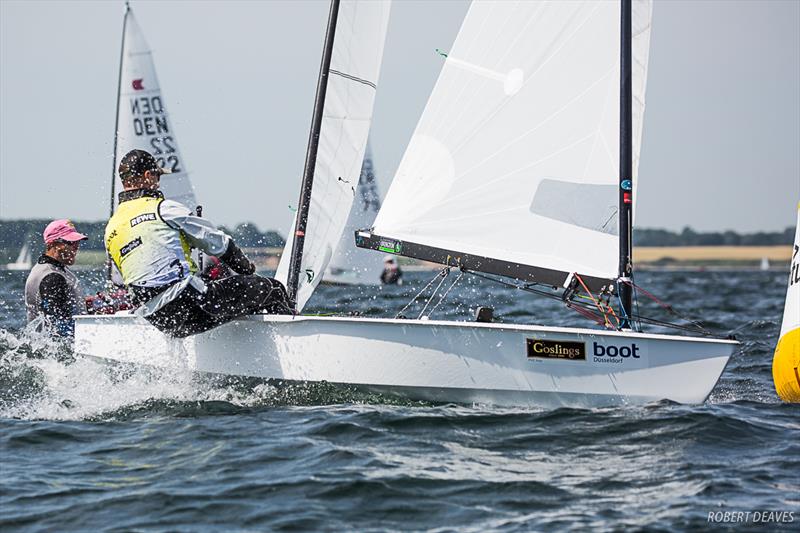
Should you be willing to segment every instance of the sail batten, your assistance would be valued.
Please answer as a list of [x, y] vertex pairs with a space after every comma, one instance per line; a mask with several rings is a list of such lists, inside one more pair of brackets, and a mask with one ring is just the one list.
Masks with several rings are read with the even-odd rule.
[[[554, 1], [488, 2], [477, 0], [471, 5], [373, 226], [374, 233], [402, 241], [555, 272], [573, 272], [602, 279], [615, 279], [618, 271], [618, 238], [619, 144], [620, 2], [558, 2]], [[634, 183], [636, 187], [644, 94], [650, 21], [649, 0], [636, 1], [634, 29]]]

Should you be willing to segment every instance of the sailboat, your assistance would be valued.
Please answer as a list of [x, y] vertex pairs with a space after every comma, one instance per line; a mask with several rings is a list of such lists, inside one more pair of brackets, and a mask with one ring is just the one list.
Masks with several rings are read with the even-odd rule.
[[123, 20], [123, 33], [120, 57], [113, 159], [110, 215], [115, 211], [117, 200], [117, 193], [122, 190], [117, 171], [120, 160], [132, 149], [141, 149], [150, 152], [161, 166], [170, 170], [170, 174], [164, 174], [161, 179], [161, 189], [166, 198], [175, 200], [194, 210], [197, 202], [184, 160], [179, 149], [173, 125], [169, 119], [166, 104], [159, 85], [151, 50], [137, 22], [130, 5], [126, 2]]
[[344, 230], [330, 262], [324, 274], [322, 283], [342, 285], [376, 285], [380, 283], [380, 276], [383, 270], [383, 261], [379, 255], [356, 247], [353, 240], [354, 232], [359, 229], [371, 226], [380, 208], [380, 197], [375, 179], [374, 166], [371, 150], [368, 143], [361, 172], [355, 192], [355, 198]]
[[33, 265], [32, 255], [29, 244], [26, 240], [23, 244], [15, 261], [5, 265], [5, 269], [8, 270], [20, 271], [22, 270], [26, 271], [31, 269]]
[[800, 403], [800, 201], [797, 207], [797, 227], [793, 247], [786, 298], [779, 339], [773, 359], [773, 379], [777, 394], [786, 402]]
[[[738, 343], [734, 340], [646, 333], [634, 329], [641, 320], [632, 304], [633, 278], [630, 249], [643, 114], [651, 15], [651, 2], [623, 0], [614, 2], [472, 2], [452, 49], [442, 53], [444, 66], [373, 227], [356, 232], [358, 246], [438, 262], [461, 275], [479, 275], [518, 284], [520, 289], [544, 293], [547, 288], [567, 305], [588, 315], [593, 314], [574, 300], [578, 292], [590, 301], [606, 330], [490, 322], [485, 314], [476, 322], [443, 321], [421, 314], [418, 319], [252, 315], [184, 340], [169, 339], [135, 316], [76, 317], [75, 352], [112, 361], [291, 382], [327, 382], [436, 402], [585, 407], [644, 403], [665, 399], [683, 403], [702, 403], [710, 394]], [[362, 79], [375, 87], [375, 77], [337, 63], [337, 17], [355, 4], [333, 0], [301, 193], [291, 246], [281, 273], [298, 311], [304, 307], [329, 262], [354, 196], [338, 184], [356, 174], [338, 170], [349, 165], [324, 148], [330, 136], [343, 129], [328, 127], [329, 110], [321, 89], [335, 81]], [[345, 160], [353, 166], [366, 143], [366, 128], [346, 146], [355, 147]], [[356, 46], [346, 56], [375, 48]], [[364, 2], [366, 8], [377, 9], [378, 3]]]

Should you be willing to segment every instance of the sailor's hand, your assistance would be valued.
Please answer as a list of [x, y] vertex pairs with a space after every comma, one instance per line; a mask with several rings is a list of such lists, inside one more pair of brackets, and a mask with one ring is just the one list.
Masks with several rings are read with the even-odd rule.
[[255, 264], [247, 258], [247, 257], [235, 243], [231, 240], [224, 254], [219, 257], [220, 260], [238, 274], [247, 275], [254, 274], [256, 269]]

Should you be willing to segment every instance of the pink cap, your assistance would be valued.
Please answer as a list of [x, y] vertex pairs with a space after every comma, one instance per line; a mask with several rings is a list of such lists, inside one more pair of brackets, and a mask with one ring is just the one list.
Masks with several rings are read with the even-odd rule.
[[72, 242], [89, 239], [88, 237], [76, 231], [74, 224], [69, 219], [60, 219], [52, 222], [46, 227], [43, 233], [44, 242], [48, 244], [58, 240], [62, 240]]

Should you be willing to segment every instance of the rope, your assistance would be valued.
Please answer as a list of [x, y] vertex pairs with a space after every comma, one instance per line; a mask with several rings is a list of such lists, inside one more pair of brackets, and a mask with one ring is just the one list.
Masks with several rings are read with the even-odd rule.
[[[689, 321], [694, 327], [687, 326], [643, 316], [638, 311], [638, 302], [637, 305], [637, 313], [627, 318], [643, 323], [684, 331], [695, 333], [705, 336], [715, 337], [714, 333], [704, 328], [699, 324], [693, 321]], [[507, 287], [528, 292], [549, 298], [555, 300], [562, 301], [562, 297], [556, 294], [533, 288], [534, 284], [519, 285], [511, 283], [476, 272], [464, 270], [464, 272], [479, 278], [482, 278]], [[599, 325], [603, 325], [603, 317], [594, 313], [595, 306], [574, 301], [566, 301], [566, 306], [592, 321], [596, 321]], [[580, 297], [587, 300], [591, 298], [584, 297]], [[683, 316], [682, 319], [686, 320]]]
[[663, 308], [673, 315], [691, 324], [697, 328], [697, 330], [707, 335], [712, 335], [712, 333], [705, 328], [700, 321], [679, 312], [671, 305], [663, 302], [650, 292], [634, 284], [633, 281], [623, 281], [634, 288], [634, 295], [637, 291], [641, 291]]
[[415, 295], [409, 303], [405, 306], [396, 314], [395, 319], [400, 318], [405, 310], [413, 304], [419, 297], [422, 294], [429, 288], [438, 277], [443, 275], [444, 272], [449, 270], [449, 267], [437, 273], [432, 280]]
[[440, 272], [441, 279], [439, 283], [433, 291], [424, 306], [417, 318], [418, 320], [421, 319], [433, 299], [438, 292], [445, 280], [449, 274], [450, 269], [451, 268], [447, 267]]
[[460, 280], [464, 276], [464, 271], [461, 271], [456, 279], [450, 286], [443, 294], [435, 306], [431, 310], [428, 316], [431, 316], [439, 306], [444, 300], [449, 293]]
[[601, 305], [595, 298], [594, 296], [583, 281], [581, 277], [576, 273], [575, 277], [579, 282], [583, 288], [590, 297], [595, 305], [601, 313], [604, 320], [604, 326], [608, 328], [613, 328], [613, 327], [609, 320], [606, 312]]

